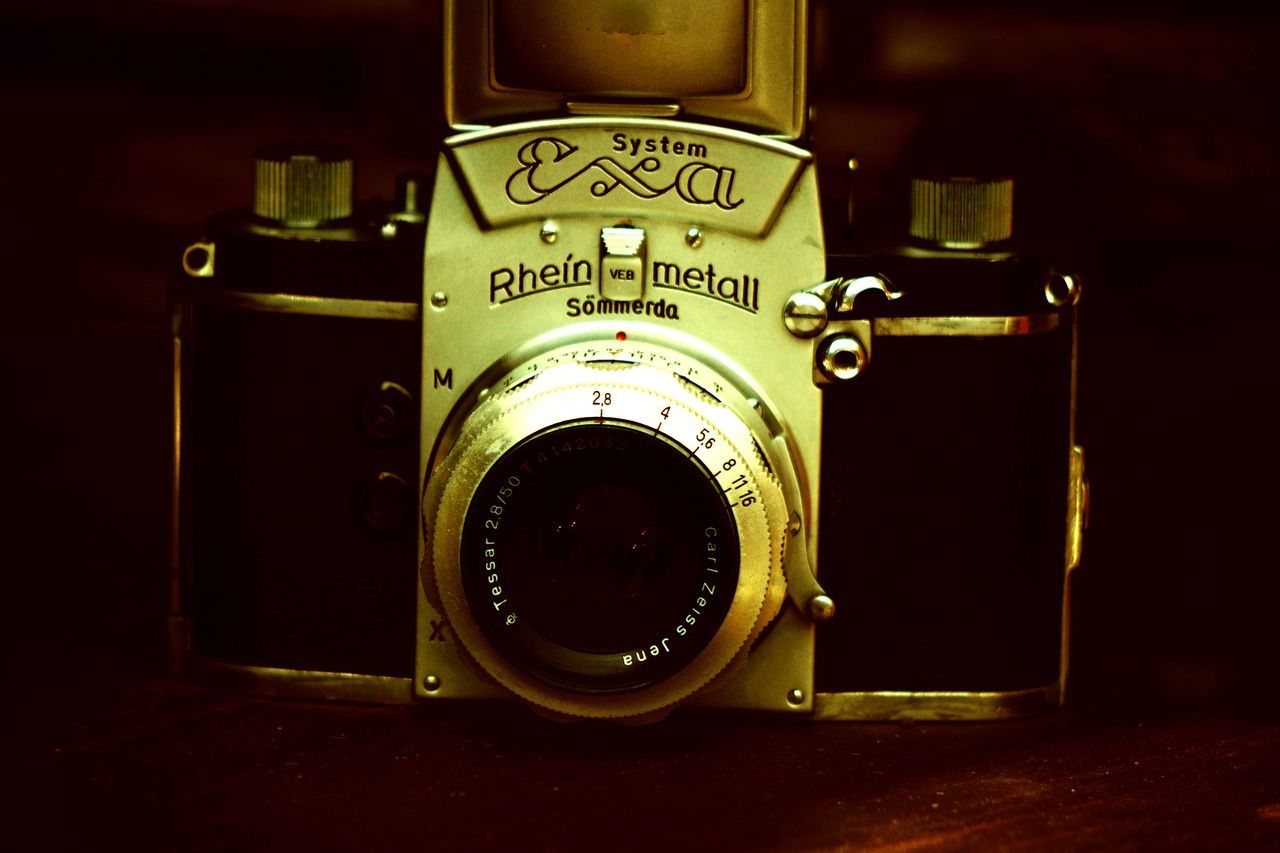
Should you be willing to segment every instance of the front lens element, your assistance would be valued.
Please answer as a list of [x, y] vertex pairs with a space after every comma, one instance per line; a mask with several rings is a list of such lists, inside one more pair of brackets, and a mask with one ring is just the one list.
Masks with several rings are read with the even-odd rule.
[[503, 455], [483, 478], [465, 517], [461, 555], [462, 585], [483, 633], [500, 653], [523, 671], [551, 685], [581, 692], [617, 692], [643, 687], [679, 671], [703, 650], [721, 624], [733, 598], [738, 576], [739, 546], [733, 514], [713, 477], [698, 460], [659, 434], [633, 424], [594, 421], [555, 426], [525, 439]]

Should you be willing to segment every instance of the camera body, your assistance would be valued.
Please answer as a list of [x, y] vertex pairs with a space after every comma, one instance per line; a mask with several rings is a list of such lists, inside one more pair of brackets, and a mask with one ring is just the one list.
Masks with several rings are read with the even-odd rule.
[[394, 206], [352, 208], [348, 159], [321, 149], [268, 152], [260, 159], [254, 212], [217, 215], [187, 252], [175, 302], [175, 530], [173, 628], [174, 666], [223, 684], [290, 696], [428, 702], [518, 697], [549, 716], [649, 720], [680, 704], [783, 712], [827, 719], [980, 719], [1019, 715], [1059, 705], [1065, 684], [1070, 570], [1078, 563], [1084, 508], [1083, 456], [1074, 443], [1076, 281], [1004, 248], [1010, 214], [1007, 181], [919, 181], [915, 246], [869, 255], [827, 254], [813, 155], [792, 143], [805, 132], [806, 6], [804, 2], [682, 3], [445, 3], [446, 117], [459, 133], [444, 140], [425, 217], [423, 179], [406, 178]]

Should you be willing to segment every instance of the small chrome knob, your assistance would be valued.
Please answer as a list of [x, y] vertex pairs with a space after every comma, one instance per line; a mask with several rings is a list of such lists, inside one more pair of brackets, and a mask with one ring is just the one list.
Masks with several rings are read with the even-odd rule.
[[954, 177], [945, 179], [913, 178], [911, 184], [911, 217], [909, 231], [911, 237], [939, 248], [961, 250], [980, 249], [1012, 237], [1013, 183], [1010, 179], [985, 179]]
[[829, 337], [820, 345], [818, 355], [818, 367], [822, 374], [831, 381], [845, 381], [853, 379], [861, 373], [868, 363], [868, 353], [859, 340], [852, 335], [840, 334]]
[[253, 214], [288, 228], [316, 228], [351, 216], [354, 204], [354, 158], [345, 148], [328, 145], [276, 145], [260, 150], [255, 158]]
[[791, 334], [800, 338], [809, 338], [818, 335], [826, 328], [828, 321], [828, 310], [826, 302], [819, 295], [809, 291], [801, 291], [791, 295], [784, 306], [783, 315], [784, 324]]
[[811, 597], [806, 604], [807, 613], [812, 621], [819, 623], [825, 623], [835, 617], [836, 607], [834, 600], [826, 594], [819, 594]]

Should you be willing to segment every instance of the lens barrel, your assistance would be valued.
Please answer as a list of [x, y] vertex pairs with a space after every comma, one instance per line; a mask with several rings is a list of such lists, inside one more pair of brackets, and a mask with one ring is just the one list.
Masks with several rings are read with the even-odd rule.
[[483, 631], [498, 651], [522, 669], [549, 684], [586, 693], [633, 690], [671, 676], [701, 652], [723, 620], [737, 583], [739, 550], [733, 514], [709, 470], [666, 437], [635, 424], [591, 421], [559, 425], [522, 441], [500, 458], [481, 482], [467, 514], [462, 535], [462, 578], [467, 600]]
[[[786, 588], [781, 566], [787, 515], [785, 499], [751, 429], [732, 408], [679, 373], [659, 367], [661, 354], [647, 350], [630, 354], [646, 362], [576, 361], [556, 353], [520, 366], [462, 415], [452, 445], [432, 476], [422, 505], [429, 552], [422, 575], [428, 599], [448, 620], [461, 657], [527, 702], [561, 715], [620, 718], [653, 714], [676, 704], [730, 672], [781, 608]], [[704, 366], [689, 366], [708, 384], [724, 387]]]

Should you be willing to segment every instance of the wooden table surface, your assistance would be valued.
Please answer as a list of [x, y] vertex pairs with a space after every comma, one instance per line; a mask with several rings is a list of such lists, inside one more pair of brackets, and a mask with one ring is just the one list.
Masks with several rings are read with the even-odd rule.
[[20, 716], [19, 741], [7, 748], [10, 759], [7, 834], [25, 839], [17, 849], [81, 849], [110, 842], [129, 849], [451, 849], [472, 847], [554, 849], [820, 848], [921, 849], [1236, 849], [1280, 846], [1280, 728], [1234, 716], [1184, 713], [1107, 719], [1076, 712], [996, 724], [822, 724], [704, 713], [681, 713], [659, 725], [637, 728], [548, 723], [517, 706], [464, 706], [447, 709], [314, 704], [219, 694], [173, 679], [138, 677], [101, 685], [89, 692], [67, 688], [58, 707]]

